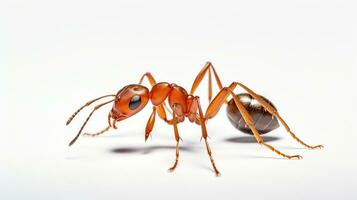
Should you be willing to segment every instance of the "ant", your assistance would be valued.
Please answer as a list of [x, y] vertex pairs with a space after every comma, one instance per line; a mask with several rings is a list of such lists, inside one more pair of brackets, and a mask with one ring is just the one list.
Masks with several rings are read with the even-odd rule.
[[[207, 62], [197, 76], [189, 93], [183, 88], [173, 83], [163, 82], [157, 83], [151, 73], [147, 72], [141, 78], [138, 84], [134, 84], [128, 85], [119, 90], [116, 95], [112, 94], [99, 97], [88, 102], [77, 110], [68, 120], [66, 124], [67, 126], [82, 109], [103, 98], [111, 97], [111, 100], [105, 102], [95, 106], [83, 124], [75, 138], [68, 144], [70, 146], [75, 143], [81, 134], [83, 129], [95, 111], [103, 106], [113, 102], [112, 108], [108, 115], [108, 126], [103, 130], [93, 134], [87, 133], [83, 135], [96, 136], [102, 134], [112, 128], [117, 129], [116, 123], [126, 119], [134, 115], [143, 109], [150, 101], [153, 106], [152, 111], [146, 126], [145, 133], [145, 142], [151, 134], [155, 122], [156, 114], [164, 121], [168, 124], [173, 126], [176, 143], [176, 159], [169, 171], [174, 171], [179, 161], [179, 147], [180, 137], [177, 124], [183, 122], [187, 118], [191, 122], [201, 126], [202, 137], [205, 143], [206, 149], [216, 176], [220, 175], [213, 158], [211, 149], [207, 140], [208, 135], [206, 125], [207, 121], [216, 116], [223, 104], [228, 103], [227, 112], [230, 121], [239, 129], [245, 132], [253, 134], [259, 144], [264, 146], [283, 157], [290, 159], [301, 159], [301, 155], [288, 155], [283, 153], [272, 146], [264, 142], [260, 135], [278, 127], [276, 119], [284, 126], [286, 130], [297, 142], [310, 149], [322, 148], [322, 145], [312, 146], [305, 143], [294, 134], [269, 100], [257, 94], [241, 83], [237, 82], [233, 82], [227, 87], [223, 87], [220, 79], [215, 69], [211, 63]], [[199, 96], [194, 95], [197, 88], [206, 75], [208, 75], [208, 95], [209, 105], [204, 113], [202, 109]], [[254, 99], [258, 103], [261, 109], [254, 112], [261, 116], [267, 113], [273, 120], [266, 121], [259, 125], [257, 130], [256, 126], [258, 120], [251, 117], [252, 107], [251, 101]], [[212, 71], [220, 91], [212, 100]], [[236, 95], [233, 90], [238, 86], [242, 88], [248, 93]], [[151, 86], [151, 90], [141, 84], [146, 76]], [[168, 119], [166, 111], [172, 113], [172, 119]], [[229, 102], [226, 101], [230, 95], [233, 97]], [[165, 103], [166, 99], [169, 104], [169, 109]], [[238, 123], [243, 119], [245, 123]], [[247, 98], [251, 100], [243, 101]], [[274, 120], [276, 121], [272, 126]]]

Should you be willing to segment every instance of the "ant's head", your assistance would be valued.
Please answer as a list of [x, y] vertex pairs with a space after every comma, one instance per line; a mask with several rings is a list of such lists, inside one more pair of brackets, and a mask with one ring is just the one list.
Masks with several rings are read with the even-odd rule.
[[120, 121], [132, 116], [140, 111], [145, 107], [149, 100], [149, 90], [145, 87], [141, 85], [133, 84], [134, 85], [130, 85], [126, 86], [120, 90], [119, 91], [116, 95], [112, 110], [110, 114], [112, 118], [116, 121]]
[[[135, 114], [143, 109], [148, 102], [149, 98], [149, 90], [145, 87], [141, 85], [128, 85], [123, 88], [115, 95], [105, 95], [92, 100], [88, 102], [83, 106], [78, 109], [68, 120], [65, 125], [69, 125], [76, 115], [84, 108], [101, 99], [108, 97], [115, 97], [108, 101], [103, 103], [96, 106], [89, 115], [76, 136], [69, 144], [71, 146], [77, 140], [86, 124], [96, 110], [109, 103], [114, 102], [113, 107], [109, 115], [114, 119], [114, 123], [117, 121], [120, 121], [129, 117]], [[110, 126], [105, 130], [108, 130], [111, 125]], [[115, 125], [113, 123], [114, 127], [115, 129]]]

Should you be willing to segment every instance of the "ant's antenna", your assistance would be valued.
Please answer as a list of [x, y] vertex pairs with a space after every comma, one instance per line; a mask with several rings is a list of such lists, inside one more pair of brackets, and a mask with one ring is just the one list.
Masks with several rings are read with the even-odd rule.
[[104, 95], [106, 96], [102, 96], [92, 100], [88, 102], [77, 110], [75, 113], [70, 116], [66, 123], [66, 125], [70, 124], [71, 122], [78, 113], [84, 108], [90, 105], [94, 102], [101, 99], [107, 97], [114, 96], [116, 95]]
[[108, 101], [104, 103], [97, 105], [89, 115], [86, 120], [83, 124], [81, 128], [76, 136], [69, 144], [70, 147], [76, 140], [77, 140], [86, 124], [94, 112], [101, 107], [105, 105], [114, 101], [115, 99]]

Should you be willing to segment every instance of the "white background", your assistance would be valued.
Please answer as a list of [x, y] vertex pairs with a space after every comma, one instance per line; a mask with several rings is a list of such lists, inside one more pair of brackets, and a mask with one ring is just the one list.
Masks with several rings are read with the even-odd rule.
[[[356, 100], [357, 50], [356, 3], [352, 1], [320, 1], [316, 0], [292, 1], [140, 1], [2, 1], [0, 5], [0, 73], [1, 79], [0, 199], [207, 199], [357, 199], [356, 181]], [[65, 121], [77, 108], [90, 99], [101, 95], [114, 93], [127, 84], [136, 83], [144, 72], [151, 71], [158, 81], [173, 82], [189, 89], [196, 75], [207, 60], [213, 62], [225, 85], [234, 81], [240, 81], [271, 100], [299, 137], [311, 144], [323, 144], [327, 147], [322, 150], [306, 150], [298, 144], [281, 128], [264, 137], [274, 146], [286, 153], [303, 155], [303, 160], [286, 160], [255, 143], [253, 139], [239, 132], [230, 125], [223, 108], [217, 117], [208, 123], [210, 142], [217, 165], [223, 175], [219, 178], [214, 177], [204, 145], [200, 140], [200, 128], [190, 123], [179, 124], [179, 129], [183, 141], [179, 166], [174, 173], [166, 172], [175, 159], [173, 128], [157, 120], [151, 139], [144, 143], [144, 129], [151, 110], [151, 105], [135, 116], [117, 125], [119, 129], [97, 138], [80, 138], [74, 146], [69, 148], [67, 144], [74, 137], [90, 110], [86, 109], [66, 128]], [[106, 116], [111, 106], [107, 106], [96, 113], [86, 127], [86, 131], [94, 131], [106, 126]], [[207, 87], [205, 79], [203, 84], [197, 92], [207, 107]]]

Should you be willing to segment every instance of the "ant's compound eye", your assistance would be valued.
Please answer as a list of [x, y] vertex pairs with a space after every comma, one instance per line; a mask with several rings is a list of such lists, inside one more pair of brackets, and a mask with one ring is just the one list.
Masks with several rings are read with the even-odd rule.
[[140, 106], [141, 102], [141, 97], [137, 95], [134, 95], [131, 99], [129, 103], [129, 108], [130, 110], [134, 110]]

